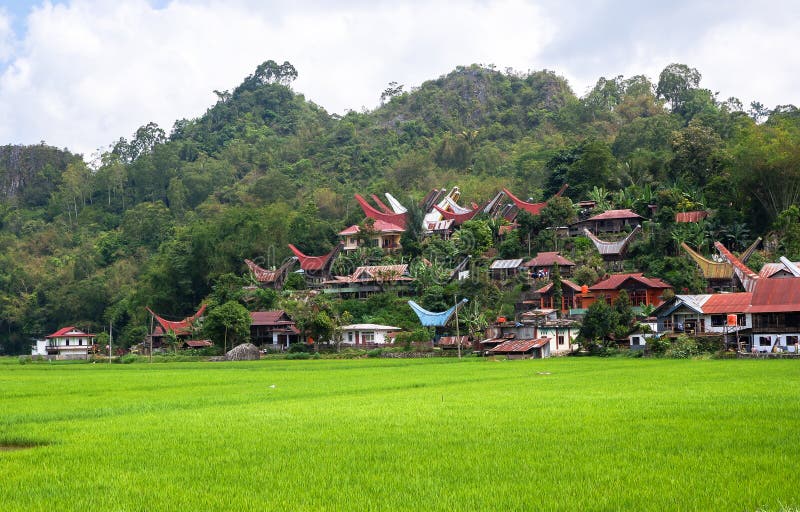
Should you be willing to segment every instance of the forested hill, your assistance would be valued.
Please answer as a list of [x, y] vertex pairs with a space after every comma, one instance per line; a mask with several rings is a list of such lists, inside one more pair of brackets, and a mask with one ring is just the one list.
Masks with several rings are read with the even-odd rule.
[[[632, 208], [649, 218], [648, 204], [658, 205], [652, 237], [632, 247], [632, 264], [688, 290], [702, 288], [702, 283], [676, 251], [681, 240], [708, 251], [708, 242], [720, 238], [737, 250], [757, 236], [767, 236], [772, 252], [800, 258], [800, 114], [793, 105], [769, 110], [757, 103], [745, 108], [735, 99], [722, 100], [701, 86], [700, 72], [682, 64], [669, 65], [655, 81], [642, 76], [601, 78], [587, 95], [579, 99], [563, 78], [550, 71], [520, 73], [469, 65], [412, 89], [393, 83], [380, 95], [384, 103], [374, 111], [331, 115], [290, 88], [298, 72], [290, 65], [266, 61], [231, 91], [216, 91], [219, 100], [199, 119], [177, 121], [169, 134], [153, 123], [144, 125], [130, 139], [120, 138], [93, 168], [67, 152], [44, 146], [0, 148], [0, 347], [7, 352], [26, 350], [31, 336], [41, 336], [67, 324], [97, 330], [112, 320], [123, 344], [138, 340], [147, 328], [146, 304], [173, 318], [191, 313], [207, 296], [220, 301], [228, 283], [245, 274], [243, 258], [260, 258], [266, 265], [282, 262], [290, 242], [315, 255], [331, 248], [340, 229], [364, 219], [351, 194], [391, 192], [409, 206], [431, 189], [459, 185], [464, 201], [481, 203], [505, 186], [523, 198], [546, 199], [567, 182], [570, 200], [595, 199], [600, 207]], [[522, 254], [548, 248], [552, 241], [539, 225], [529, 223], [527, 231], [503, 242], [491, 241], [504, 255]], [[713, 211], [709, 221], [689, 228], [672, 224], [673, 212], [694, 209]], [[411, 255], [435, 246], [410, 232], [404, 241]]]

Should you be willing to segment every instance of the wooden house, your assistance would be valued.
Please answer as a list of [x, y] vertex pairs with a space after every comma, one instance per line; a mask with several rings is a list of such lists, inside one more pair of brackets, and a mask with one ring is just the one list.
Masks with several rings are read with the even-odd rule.
[[395, 265], [359, 266], [350, 276], [336, 276], [324, 282], [323, 292], [327, 294], [335, 294], [342, 298], [366, 298], [376, 293], [380, 293], [391, 289], [400, 294], [406, 293], [410, 284], [413, 280], [408, 271], [408, 264]]
[[[668, 301], [663, 303], [654, 310], [653, 314], [657, 319], [656, 331], [662, 335], [670, 335], [680, 333], [698, 336], [707, 335], [734, 334], [739, 338], [748, 337], [752, 326], [751, 316], [748, 311], [753, 293], [745, 292], [735, 293], [706, 294], [696, 295], [677, 295]], [[734, 317], [729, 321], [729, 315]]]
[[539, 294], [539, 309], [556, 309], [561, 311], [563, 315], [568, 315], [571, 310], [582, 309], [584, 308], [583, 300], [585, 295], [583, 287], [568, 279], [562, 279], [561, 282], [562, 295], [560, 304], [555, 304], [554, 299], [553, 283], [551, 282], [535, 291]]
[[572, 270], [577, 264], [564, 257], [558, 252], [539, 252], [536, 257], [523, 264], [530, 272], [532, 277], [545, 277], [552, 273], [554, 266], [558, 266], [561, 277], [567, 277], [572, 274]]
[[657, 278], [649, 278], [640, 273], [614, 274], [590, 287], [588, 292], [582, 299], [583, 308], [587, 308], [597, 300], [604, 300], [610, 304], [617, 298], [621, 290], [626, 290], [633, 307], [648, 305], [659, 306], [663, 301], [663, 294], [668, 290], [672, 290], [672, 286]]
[[284, 310], [270, 310], [268, 311], [260, 311], [250, 312], [251, 321], [250, 330], [250, 339], [253, 344], [263, 349], [266, 348], [276, 350], [281, 350], [289, 347], [290, 344], [300, 342], [300, 333], [295, 323]]
[[195, 314], [176, 321], [167, 320], [161, 316], [153, 312], [150, 308], [146, 308], [151, 315], [156, 324], [149, 336], [149, 342], [142, 348], [148, 351], [150, 347], [155, 348], [162, 348], [165, 344], [165, 336], [169, 333], [174, 334], [179, 340], [184, 341], [192, 339], [193, 335], [206, 308], [206, 304], [202, 304]]
[[628, 232], [641, 225], [644, 218], [629, 209], [608, 210], [608, 211], [592, 216], [585, 220], [575, 223], [570, 226], [570, 234], [573, 236], [580, 234], [586, 229], [593, 234]]

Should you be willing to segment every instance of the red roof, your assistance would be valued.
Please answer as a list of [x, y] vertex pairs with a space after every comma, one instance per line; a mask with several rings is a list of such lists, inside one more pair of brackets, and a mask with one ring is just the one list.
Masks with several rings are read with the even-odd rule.
[[597, 283], [589, 288], [591, 291], [610, 290], [620, 289], [624, 283], [630, 280], [634, 280], [649, 288], [672, 288], [672, 286], [665, 282], [657, 278], [650, 278], [646, 277], [641, 273], [631, 273], [627, 274], [620, 274], [612, 275], [606, 279]]
[[206, 308], [206, 304], [202, 304], [198, 311], [193, 315], [185, 318], [179, 321], [170, 321], [166, 320], [155, 313], [148, 307], [147, 309], [161, 326], [165, 332], [173, 331], [176, 334], [188, 334], [191, 332], [191, 328], [194, 322], [202, 315]]
[[606, 220], [623, 219], [636, 218], [641, 219], [644, 218], [629, 209], [618, 209], [616, 210], [609, 210], [607, 211], [589, 218], [588, 221]]
[[690, 211], [688, 212], [680, 212], [676, 213], [675, 220], [676, 223], [689, 223], [698, 222], [703, 219], [707, 218], [709, 215], [707, 211]]
[[452, 211], [443, 209], [437, 205], [433, 205], [433, 208], [441, 214], [444, 219], [453, 220], [458, 225], [470, 220], [478, 213], [478, 208], [474, 208], [470, 211], [466, 213], [456, 213]]
[[288, 318], [284, 310], [270, 310], [268, 311], [256, 311], [250, 312], [251, 321], [251, 325], [276, 325], [280, 322], [287, 322], [293, 323]]
[[745, 292], [739, 293], [723, 293], [711, 295], [702, 306], [703, 313], [708, 314], [743, 313], [747, 310], [751, 303], [753, 293]]
[[549, 267], [557, 264], [561, 266], [575, 266], [575, 263], [560, 255], [560, 252], [539, 252], [536, 257], [527, 262], [522, 266], [531, 267], [547, 266]]
[[[378, 232], [383, 233], [401, 233], [405, 231], [404, 228], [396, 224], [379, 219], [374, 219], [373, 229]], [[349, 227], [339, 232], [339, 236], [353, 235], [360, 232], [360, 228], [357, 224]]]
[[543, 337], [544, 338], [532, 339], [515, 339], [507, 341], [489, 350], [492, 353], [525, 353], [533, 349], [542, 347], [549, 342], [549, 338]]
[[754, 313], [785, 312], [800, 312], [800, 278], [790, 278], [765, 279], [758, 280], [755, 286], [750, 307], [747, 312]]
[[[562, 290], [564, 286], [569, 287], [575, 291], [580, 292], [582, 291], [582, 287], [568, 279], [562, 279]], [[552, 282], [535, 291], [538, 293], [546, 293], [551, 290], [553, 284]]]
[[[93, 337], [96, 335], [86, 333], [79, 330], [73, 326], [69, 326], [60, 329], [54, 333], [45, 337], [47, 338], [64, 337]], [[67, 334], [74, 330], [76, 333]]]
[[441, 346], [448, 346], [457, 347], [459, 344], [459, 339], [462, 346], [469, 345], [469, 336], [464, 335], [462, 336], [444, 336], [439, 339], [438, 344]]
[[321, 256], [308, 256], [303, 253], [292, 244], [288, 244], [288, 246], [298, 259], [301, 267], [305, 271], [315, 271], [324, 270], [329, 260], [338, 252], [338, 248], [334, 248], [331, 252]]
[[370, 205], [360, 194], [354, 194], [355, 198], [361, 207], [367, 217], [372, 218], [376, 220], [380, 220], [399, 226], [404, 229], [407, 215], [406, 213], [387, 213], [379, 210]]

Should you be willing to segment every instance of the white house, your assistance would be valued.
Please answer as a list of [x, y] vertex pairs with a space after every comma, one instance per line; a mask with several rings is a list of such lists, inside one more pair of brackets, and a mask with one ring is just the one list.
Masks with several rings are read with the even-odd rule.
[[403, 330], [398, 327], [375, 324], [350, 324], [342, 327], [342, 342], [348, 345], [361, 346], [385, 344], [391, 342], [386, 335], [390, 333]]
[[[96, 335], [83, 332], [73, 326], [61, 328], [53, 334], [46, 336], [46, 341], [43, 348], [46, 356], [54, 356], [58, 359], [86, 359], [93, 345]], [[37, 349], [40, 349], [40, 342], [37, 342]]]

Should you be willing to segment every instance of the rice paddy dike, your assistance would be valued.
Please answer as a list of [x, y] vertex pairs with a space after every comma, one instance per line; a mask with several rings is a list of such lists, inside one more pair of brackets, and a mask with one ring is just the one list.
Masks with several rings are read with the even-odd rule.
[[666, 360], [575, 358], [515, 361], [440, 359], [418, 360], [327, 360], [109, 365], [95, 364], [19, 364], [16, 359], [0, 359], [0, 511], [347, 510], [492, 510], [727, 510], [796, 510], [800, 505], [800, 366], [793, 360]]

